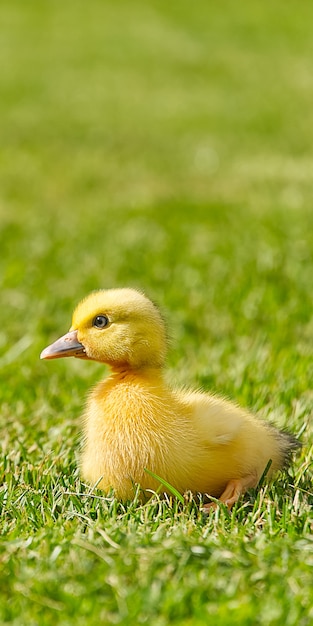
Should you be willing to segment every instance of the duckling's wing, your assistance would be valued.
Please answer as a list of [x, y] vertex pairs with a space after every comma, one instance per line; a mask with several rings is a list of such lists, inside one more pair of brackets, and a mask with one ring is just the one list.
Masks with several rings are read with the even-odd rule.
[[245, 412], [234, 404], [216, 396], [199, 392], [193, 392], [185, 395], [184, 400], [191, 410], [192, 419], [197, 427], [197, 431], [202, 438], [204, 444], [211, 445], [227, 445], [235, 439], [241, 429], [247, 415]]
[[[198, 392], [189, 394], [186, 399], [191, 411], [191, 416], [197, 431], [201, 438], [203, 444], [207, 449], [210, 457], [210, 449], [215, 461], [215, 471], [217, 459], [222, 464], [219, 469], [225, 477], [224, 465], [231, 471], [219, 496], [219, 500], [230, 509], [233, 505], [248, 488], [257, 486], [259, 474], [258, 470], [250, 461], [250, 453], [248, 454], [249, 460], [245, 459], [238, 465], [238, 460], [242, 455], [242, 443], [247, 456], [247, 444], [251, 443], [251, 427], [252, 423], [249, 414], [234, 404], [223, 399], [213, 395]], [[231, 455], [231, 460], [228, 456], [227, 446], [233, 447], [234, 441], [237, 453]], [[211, 502], [203, 506], [204, 512], [216, 507], [216, 502]]]

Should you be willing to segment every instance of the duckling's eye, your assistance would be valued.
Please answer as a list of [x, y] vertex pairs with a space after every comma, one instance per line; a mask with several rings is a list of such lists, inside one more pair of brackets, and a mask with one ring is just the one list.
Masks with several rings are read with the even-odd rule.
[[95, 317], [93, 321], [93, 326], [99, 329], [103, 329], [104, 328], [108, 325], [109, 321], [107, 316], [103, 315], [99, 315]]

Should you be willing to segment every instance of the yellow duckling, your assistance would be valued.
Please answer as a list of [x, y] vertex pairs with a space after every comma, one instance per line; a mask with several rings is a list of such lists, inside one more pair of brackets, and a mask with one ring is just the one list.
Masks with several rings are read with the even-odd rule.
[[71, 356], [103, 362], [110, 366], [112, 373], [92, 390], [88, 400], [84, 418], [84, 445], [81, 465], [84, 478], [107, 492], [113, 488], [117, 497], [125, 500], [134, 497], [134, 484], [139, 484], [143, 490], [156, 490], [159, 484], [144, 468], [161, 477], [181, 493], [189, 491], [214, 496], [230, 508], [249, 487], [256, 487], [268, 463], [272, 461], [268, 476], [284, 467], [299, 444], [295, 438], [256, 418], [230, 402], [210, 394], [197, 391], [172, 390], [164, 383], [163, 370], [167, 348], [166, 334], [163, 320], [157, 307], [141, 293], [132, 289], [111, 289], [92, 293], [78, 305], [74, 313], [70, 331], [42, 352], [40, 358], [47, 359]]

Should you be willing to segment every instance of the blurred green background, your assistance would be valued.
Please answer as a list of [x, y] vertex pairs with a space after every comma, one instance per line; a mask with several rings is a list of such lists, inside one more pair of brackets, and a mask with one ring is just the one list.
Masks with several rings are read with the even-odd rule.
[[[35, 362], [41, 346], [70, 325], [70, 313], [79, 299], [94, 288], [130, 285], [143, 289], [160, 303], [168, 318], [177, 349], [170, 362], [175, 366], [177, 358], [195, 359], [196, 375], [231, 394], [234, 388], [222, 356], [228, 352], [235, 361], [252, 346], [255, 358], [267, 361], [267, 352], [274, 348], [274, 373], [276, 351], [305, 352], [312, 333], [312, 138], [313, 96], [311, 10], [309, 3], [244, 3], [240, 9], [231, 1], [216, 5], [201, 1], [193, 10], [188, 3], [75, 1], [62, 2], [1, 2], [0, 15], [2, 23], [0, 101], [1, 149], [1, 249], [2, 299], [0, 345], [5, 355], [14, 343], [13, 356], [27, 349], [32, 374], [42, 372], [46, 366]], [[257, 402], [249, 391], [247, 401]]]
[[[11, 599], [3, 619], [20, 626], [23, 614], [28, 624], [38, 623], [32, 617], [35, 603], [42, 624], [56, 624], [59, 605], [65, 613], [62, 626], [70, 622], [74, 614], [77, 626], [90, 618], [96, 592], [90, 583], [90, 607], [79, 604], [80, 592], [75, 591], [80, 569], [97, 566], [87, 558], [80, 561], [79, 548], [68, 546], [86, 530], [81, 521], [83, 515], [87, 524], [105, 512], [81, 511], [64, 532], [68, 511], [85, 504], [62, 499], [62, 483], [71, 491], [78, 489], [77, 453], [80, 425], [79, 418], [87, 389], [102, 375], [102, 366], [70, 360], [44, 364], [38, 360], [43, 347], [70, 328], [71, 312], [78, 301], [93, 289], [129, 285], [143, 290], [160, 304], [168, 321], [173, 346], [168, 360], [169, 380], [221, 392], [300, 435], [305, 444], [292, 488], [289, 479], [263, 502], [266, 513], [261, 525], [266, 537], [286, 535], [286, 522], [277, 513], [286, 504], [294, 531], [309, 549], [308, 529], [313, 525], [310, 506], [312, 469], [313, 5], [306, 1], [218, 2], [2, 0], [0, 7], [0, 387], [1, 435], [3, 444], [2, 531], [7, 538], [4, 561], [11, 577], [6, 579]], [[180, 597], [179, 625], [207, 623], [207, 611], [215, 610], [215, 624], [229, 624], [228, 611], [232, 608], [240, 624], [309, 624], [309, 569], [301, 573], [304, 591], [297, 591], [296, 573], [289, 590], [284, 587], [284, 566], [278, 567], [273, 587], [268, 586], [268, 609], [262, 622], [262, 593], [258, 595], [258, 622], [254, 614], [256, 605], [248, 600], [251, 586], [250, 574], [222, 593], [220, 584], [228, 570], [215, 570], [204, 582], [205, 562], [199, 562], [194, 589], [203, 610], [193, 622], [189, 594], [192, 584], [182, 564], [186, 587], [180, 581], [170, 600], [161, 586], [156, 591], [150, 589], [155, 572], [152, 556], [145, 581], [141, 578], [141, 554], [150, 541], [161, 550], [164, 537], [159, 527], [159, 539], [136, 535], [136, 549], [121, 539], [128, 536], [127, 520], [106, 522], [116, 542], [133, 555], [140, 605], [140, 592], [148, 599], [145, 614], [152, 624], [174, 623], [176, 607]], [[258, 542], [260, 523], [246, 508], [241, 516], [242, 544], [231, 543], [236, 534], [236, 516], [229, 535], [226, 526], [215, 528], [214, 549], [223, 551], [224, 536], [240, 562], [246, 540]], [[127, 596], [106, 614], [107, 623], [138, 623], [140, 609], [129, 594], [122, 561], [117, 561], [117, 588], [123, 587]], [[172, 551], [193, 549], [193, 539], [178, 521]], [[287, 550], [291, 566], [298, 559], [299, 543], [294, 556], [290, 542], [273, 545], [275, 562], [283, 564], [283, 552]], [[54, 575], [71, 581], [73, 594], [48, 589]], [[74, 550], [75, 556], [48, 560], [68, 532], [66, 550]], [[211, 551], [210, 535], [198, 527], [197, 541]], [[26, 546], [31, 535], [37, 560], [34, 568]], [[256, 580], [263, 561], [250, 563]], [[238, 589], [247, 599], [234, 605]], [[206, 594], [214, 594], [218, 605], [211, 606]], [[61, 505], [49, 503], [56, 492]], [[27, 543], [13, 548], [18, 537]], [[219, 622], [216, 606], [224, 606]], [[78, 571], [66, 570], [70, 561]]]

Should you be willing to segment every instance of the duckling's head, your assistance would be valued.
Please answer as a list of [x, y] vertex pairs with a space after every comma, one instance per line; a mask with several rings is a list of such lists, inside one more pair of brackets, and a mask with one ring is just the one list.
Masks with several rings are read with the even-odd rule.
[[54, 343], [47, 347], [41, 354], [41, 358], [48, 359], [57, 358], [65, 356], [74, 356], [104, 362], [114, 368], [128, 367], [132, 369], [139, 369], [147, 367], [161, 368], [164, 363], [166, 352], [166, 335], [164, 322], [158, 309], [150, 300], [141, 293], [133, 289], [112, 289], [93, 292], [78, 304], [73, 314], [72, 325], [69, 332]]

